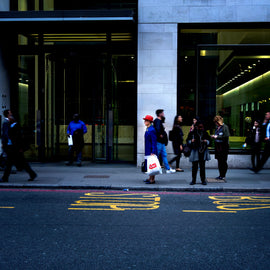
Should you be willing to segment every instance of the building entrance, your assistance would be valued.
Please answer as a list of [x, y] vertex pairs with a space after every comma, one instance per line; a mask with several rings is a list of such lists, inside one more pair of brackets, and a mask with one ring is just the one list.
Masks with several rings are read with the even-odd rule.
[[[135, 83], [136, 69], [135, 56], [131, 54], [121, 55], [102, 53], [90, 54], [74, 51], [66, 53], [44, 53], [44, 69], [40, 68], [40, 58], [36, 56], [19, 56], [20, 78], [19, 87], [18, 112], [20, 120], [30, 142], [31, 147], [26, 153], [29, 158], [34, 159], [38, 158], [41, 151], [45, 159], [53, 159], [64, 160], [67, 156], [67, 137], [66, 133], [68, 125], [75, 113], [79, 113], [81, 119], [86, 125], [88, 130], [84, 137], [85, 145], [83, 151], [83, 159], [95, 161], [123, 161], [134, 162], [135, 152], [136, 98], [136, 87]], [[40, 92], [37, 81], [41, 80], [44, 70], [44, 94]]]

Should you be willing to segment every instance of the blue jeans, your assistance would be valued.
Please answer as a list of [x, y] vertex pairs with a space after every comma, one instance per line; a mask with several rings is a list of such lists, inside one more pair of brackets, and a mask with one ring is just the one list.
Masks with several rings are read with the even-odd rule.
[[164, 144], [157, 142], [157, 144], [158, 158], [160, 155], [162, 159], [165, 167], [167, 169], [165, 170], [170, 170], [170, 166], [169, 166], [167, 158], [167, 154], [165, 144]]

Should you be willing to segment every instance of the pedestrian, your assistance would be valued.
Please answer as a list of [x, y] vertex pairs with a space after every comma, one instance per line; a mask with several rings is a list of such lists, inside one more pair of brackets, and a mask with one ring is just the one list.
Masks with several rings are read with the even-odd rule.
[[22, 132], [19, 123], [16, 122], [13, 116], [9, 115], [8, 139], [7, 148], [6, 146], [7, 159], [6, 166], [3, 177], [2, 176], [1, 182], [8, 182], [8, 179], [10, 175], [11, 171], [13, 165], [16, 165], [23, 169], [28, 173], [30, 177], [27, 181], [33, 181], [37, 176], [37, 175], [32, 169], [28, 163], [25, 159], [23, 152], [24, 152], [24, 143], [22, 137]]
[[[153, 117], [149, 115], [146, 115], [145, 118], [143, 118], [146, 129], [144, 137], [145, 141], [145, 156], [153, 155], [157, 155], [157, 140], [156, 131], [152, 124], [153, 124]], [[144, 181], [147, 184], [155, 184], [155, 176], [149, 176], [149, 178]], [[147, 160], [145, 160], [145, 166], [147, 166]]]
[[214, 119], [214, 124], [215, 122], [217, 129], [216, 127], [215, 135], [212, 135], [212, 137], [215, 141], [215, 157], [218, 161], [219, 176], [215, 178], [218, 180], [225, 180], [226, 174], [228, 169], [227, 158], [228, 160], [229, 146], [229, 138], [230, 134], [228, 126], [224, 124], [223, 119], [221, 116], [217, 115]]
[[246, 142], [246, 144], [251, 146], [251, 160], [252, 166], [251, 170], [255, 171], [258, 167], [260, 164], [261, 148], [263, 136], [262, 135], [260, 123], [260, 120], [255, 120], [252, 128], [249, 132], [245, 142]]
[[73, 164], [74, 154], [75, 151], [76, 155], [76, 163], [79, 168], [83, 164], [81, 163], [82, 159], [82, 151], [84, 144], [84, 134], [87, 133], [87, 128], [84, 122], [79, 119], [79, 114], [74, 114], [73, 119], [74, 120], [69, 123], [69, 125], [67, 129], [67, 134], [68, 138], [72, 138], [72, 144], [69, 145], [69, 151], [68, 149], [69, 155], [69, 161], [65, 163], [68, 167], [69, 166]]
[[192, 180], [189, 185], [193, 185], [196, 184], [196, 180], [198, 169], [199, 165], [200, 167], [200, 176], [202, 184], [203, 185], [207, 185], [206, 178], [205, 166], [205, 162], [211, 160], [208, 148], [209, 144], [210, 146], [211, 139], [209, 135], [205, 130], [203, 124], [199, 122], [197, 122], [194, 129], [188, 133], [187, 144], [189, 145], [191, 149], [191, 153], [189, 159], [190, 162], [192, 162]]
[[258, 172], [261, 170], [267, 161], [270, 155], [270, 112], [268, 112], [265, 114], [265, 118], [263, 123], [263, 127], [265, 131], [263, 135], [264, 135], [264, 140], [265, 144], [263, 153], [258, 167], [254, 170], [253, 171], [257, 173]]
[[198, 122], [199, 120], [200, 122], [200, 118], [197, 116], [193, 118], [193, 121], [191, 126], [190, 131], [193, 131], [195, 128]]
[[164, 121], [165, 123], [165, 118], [164, 111], [163, 109], [159, 109], [156, 111], [156, 115], [157, 117], [154, 121], [154, 126], [156, 130], [157, 136], [157, 148], [158, 156], [161, 156], [161, 158], [165, 167], [167, 175], [168, 174], [177, 172], [174, 169], [170, 168], [167, 158], [166, 146], [168, 143], [168, 139], [167, 134], [163, 125]]
[[12, 116], [12, 112], [9, 110], [4, 110], [3, 115], [4, 115], [4, 119], [2, 127], [2, 134], [1, 138], [2, 144], [1, 163], [1, 167], [3, 167], [4, 168], [6, 163], [6, 159], [7, 153], [6, 155], [7, 150], [8, 140], [9, 140], [8, 136], [8, 132], [10, 123], [9, 121], [9, 117]]
[[180, 169], [180, 161], [183, 149], [183, 137], [184, 135], [182, 129], [181, 124], [183, 121], [183, 119], [181, 115], [177, 115], [174, 119], [174, 123], [172, 131], [169, 131], [172, 133], [170, 133], [172, 137], [170, 138], [172, 141], [174, 153], [176, 156], [168, 162], [171, 164], [174, 162], [176, 162], [176, 172], [184, 172], [184, 170], [182, 169]]

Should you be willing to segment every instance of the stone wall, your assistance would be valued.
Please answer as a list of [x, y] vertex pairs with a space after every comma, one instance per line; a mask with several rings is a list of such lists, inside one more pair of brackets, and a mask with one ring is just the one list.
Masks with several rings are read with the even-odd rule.
[[[154, 116], [155, 110], [160, 108], [165, 110], [167, 121], [167, 133], [171, 128], [177, 110], [177, 36], [179, 23], [189, 23], [250, 22], [267, 22], [270, 18], [270, 0], [165, 0], [138, 0], [138, 108], [137, 117], [138, 121], [137, 148], [137, 163], [139, 164], [143, 160], [144, 152], [144, 133], [145, 129], [142, 118], [147, 114]], [[169, 145], [168, 154], [172, 153], [172, 149]]]

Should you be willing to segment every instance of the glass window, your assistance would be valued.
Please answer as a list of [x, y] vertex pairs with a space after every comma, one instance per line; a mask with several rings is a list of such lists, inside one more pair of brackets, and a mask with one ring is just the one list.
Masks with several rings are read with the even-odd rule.
[[70, 0], [64, 0], [66, 1], [58, 0], [11, 0], [10, 4], [11, 10], [25, 11], [36, 10], [52, 11], [57, 10], [76, 10], [99, 9], [120, 9], [125, 8], [136, 9], [137, 5], [137, 1], [131, 0], [100, 0], [96, 1], [76, 0], [78, 1]]
[[230, 141], [230, 149], [240, 149], [245, 141], [247, 133], [256, 119], [263, 120], [265, 112], [270, 111], [270, 93], [269, 89], [270, 81], [270, 29], [179, 29], [179, 63], [178, 86], [178, 111], [182, 114], [186, 121], [187, 125], [191, 125], [192, 119], [196, 114], [201, 117], [210, 133], [214, 132], [213, 118], [216, 113], [223, 116], [225, 123], [229, 126], [231, 134]]

